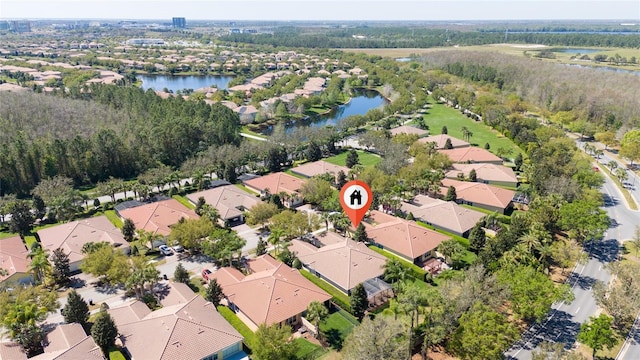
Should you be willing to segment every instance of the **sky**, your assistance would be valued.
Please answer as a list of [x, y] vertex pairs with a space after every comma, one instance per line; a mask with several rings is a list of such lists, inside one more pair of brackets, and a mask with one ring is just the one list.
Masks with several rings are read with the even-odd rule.
[[184, 17], [193, 20], [265, 20], [269, 21], [322, 20], [332, 21], [341, 20], [415, 21], [450, 20], [635, 20], [640, 23], [640, 0], [596, 0], [590, 1], [566, 0], [352, 0], [174, 0], [0, 0], [0, 18], [7, 19], [168, 19], [172, 17]]

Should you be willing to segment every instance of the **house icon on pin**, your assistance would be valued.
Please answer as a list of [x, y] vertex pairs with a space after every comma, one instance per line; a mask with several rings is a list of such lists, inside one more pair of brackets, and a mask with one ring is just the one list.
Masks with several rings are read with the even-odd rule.
[[357, 200], [357, 206], [362, 205], [362, 196], [360, 190], [355, 190], [351, 193], [350, 198], [350, 204], [354, 206]]

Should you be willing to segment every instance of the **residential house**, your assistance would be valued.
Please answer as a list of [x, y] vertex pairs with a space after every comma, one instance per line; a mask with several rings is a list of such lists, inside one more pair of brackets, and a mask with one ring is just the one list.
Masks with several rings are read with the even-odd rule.
[[171, 283], [168, 293], [179, 292], [176, 296], [167, 295], [172, 301], [163, 301], [163, 308], [152, 311], [143, 303], [137, 300], [120, 307], [114, 308], [108, 310], [118, 328], [124, 352], [133, 360], [148, 359], [166, 360], [173, 359], [246, 359], [242, 350], [243, 337], [218, 313], [214, 305], [193, 292], [185, 284], [177, 283]]
[[25, 244], [19, 236], [14, 236], [0, 240], [0, 269], [4, 271], [4, 276], [2, 271], [0, 271], [0, 282], [10, 282], [27, 283], [31, 282], [32, 277], [29, 273], [29, 269], [31, 261], [28, 256], [29, 252]]
[[482, 183], [474, 182], [468, 182], [444, 178], [442, 181], [443, 186], [440, 191], [443, 195], [447, 193], [448, 187], [452, 186], [456, 189], [457, 203], [471, 205], [491, 211], [495, 211], [502, 214], [512, 207], [512, 201], [515, 195], [515, 191]]
[[251, 105], [242, 105], [232, 110], [235, 112], [239, 114], [241, 124], [250, 124], [254, 122], [255, 118], [258, 113], [258, 109], [255, 106]]
[[292, 167], [291, 172], [309, 178], [327, 173], [331, 174], [336, 179], [338, 174], [341, 170], [345, 175], [348, 175], [350, 170], [348, 167], [344, 166], [336, 165], [323, 160], [313, 162], [309, 162], [293, 168]]
[[151, 233], [163, 236], [168, 236], [171, 230], [170, 227], [182, 219], [197, 219], [200, 217], [192, 210], [187, 208], [175, 199], [171, 198], [166, 200], [159, 201], [117, 211], [119, 216], [123, 219], [130, 219], [135, 225], [135, 229], [142, 229]]
[[311, 302], [318, 301], [323, 303], [329, 300], [331, 296], [301, 275], [298, 271], [274, 259], [269, 255], [264, 255], [249, 261], [248, 268], [254, 272], [246, 276], [235, 268], [231, 267], [223, 267], [209, 276], [215, 278], [222, 288], [228, 304], [249, 327], [255, 331], [260, 324], [270, 325], [280, 323], [294, 326], [301, 322], [301, 317]]
[[487, 150], [477, 147], [463, 147], [465, 148], [443, 149], [437, 151], [447, 156], [455, 163], [492, 163], [498, 165], [503, 165], [503, 159], [495, 155]]
[[434, 256], [437, 248], [442, 242], [450, 238], [450, 237], [424, 227], [419, 225], [413, 221], [406, 220], [375, 210], [370, 212], [370, 215], [362, 222], [365, 227], [369, 240], [374, 244], [407, 260], [419, 266]]
[[38, 233], [42, 247], [51, 254], [59, 247], [69, 256], [70, 267], [71, 271], [77, 271], [85, 255], [82, 251], [84, 245], [91, 242], [95, 243], [106, 242], [125, 253], [129, 254], [130, 248], [119, 229], [108, 220], [106, 216], [99, 216], [75, 221], [39, 230]]
[[91, 335], [87, 335], [81, 324], [75, 323], [58, 325], [53, 331], [46, 334], [44, 341], [44, 353], [31, 358], [33, 360], [74, 360], [78, 359], [89, 360], [102, 360], [104, 357], [100, 348], [95, 342]]
[[211, 189], [194, 193], [187, 195], [187, 198], [195, 205], [200, 197], [204, 198], [205, 202], [217, 210], [220, 217], [219, 221], [224, 225], [229, 226], [234, 226], [244, 223], [245, 218], [244, 213], [257, 204], [261, 203], [261, 200], [253, 194], [248, 193], [239, 188], [234, 185], [226, 185]]
[[475, 170], [477, 182], [495, 185], [512, 187], [516, 187], [518, 183], [517, 178], [512, 168], [500, 165], [489, 163], [476, 163], [472, 164], [453, 164], [452, 169], [447, 171], [445, 175], [446, 178], [457, 179], [461, 176], [468, 180], [471, 170]]
[[282, 199], [283, 204], [289, 208], [293, 208], [303, 203], [303, 199], [299, 192], [300, 189], [304, 183], [304, 180], [282, 172], [277, 172], [244, 181], [244, 185], [257, 192], [264, 197], [267, 193], [272, 194], [281, 194], [286, 195]]
[[467, 237], [470, 231], [480, 219], [487, 215], [481, 212], [463, 207], [452, 201], [445, 201], [418, 194], [411, 202], [403, 202], [401, 205], [401, 211], [406, 214], [411, 213], [416, 220], [419, 220], [436, 228], [460, 236]]
[[429, 142], [435, 143], [435, 149], [445, 149], [446, 140], [450, 140], [453, 148], [465, 148], [470, 147], [469, 143], [460, 139], [453, 137], [447, 134], [440, 134], [438, 135], [434, 135], [422, 138], [418, 140], [422, 143], [431, 143]]
[[0, 360], [27, 360], [27, 355], [19, 344], [15, 342], [0, 342]]
[[413, 135], [417, 135], [421, 138], [429, 134], [429, 131], [425, 130], [412, 126], [404, 125], [403, 125], [390, 129], [390, 132], [393, 137], [394, 136], [400, 134]]
[[[305, 269], [328, 282], [348, 296], [357, 285], [364, 283], [381, 284], [380, 278], [384, 272], [384, 268], [387, 258], [370, 249], [363, 243], [359, 243], [345, 238], [334, 232], [327, 232], [316, 237], [321, 238], [335, 238], [324, 242], [332, 242], [332, 244], [318, 248], [310, 243], [299, 240], [292, 240], [289, 250], [295, 253]], [[379, 293], [378, 291], [368, 295], [372, 297]], [[388, 286], [383, 289], [388, 290]]]

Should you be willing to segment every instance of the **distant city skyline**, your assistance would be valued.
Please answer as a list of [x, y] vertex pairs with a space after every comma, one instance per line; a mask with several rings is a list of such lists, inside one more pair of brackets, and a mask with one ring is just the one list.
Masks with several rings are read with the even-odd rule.
[[568, 0], [402, 0], [395, 1], [383, 0], [255, 0], [251, 1], [243, 0], [95, 0], [1, 0], [0, 5], [0, 19], [115, 19], [166, 20], [170, 22], [173, 17], [184, 17], [188, 20], [230, 20], [303, 21], [308, 20], [323, 21], [401, 21], [460, 20], [464, 21], [483, 20], [636, 20], [640, 23], [640, 0], [596, 0], [590, 1]]

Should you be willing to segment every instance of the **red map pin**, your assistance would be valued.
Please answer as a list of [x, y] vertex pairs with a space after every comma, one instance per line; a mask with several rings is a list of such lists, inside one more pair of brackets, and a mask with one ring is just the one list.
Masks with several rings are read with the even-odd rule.
[[354, 228], [358, 226], [361, 221], [364, 217], [370, 206], [372, 201], [373, 195], [369, 186], [365, 183], [359, 180], [352, 180], [347, 183], [341, 188], [340, 195], [340, 202], [344, 211], [352, 222]]

